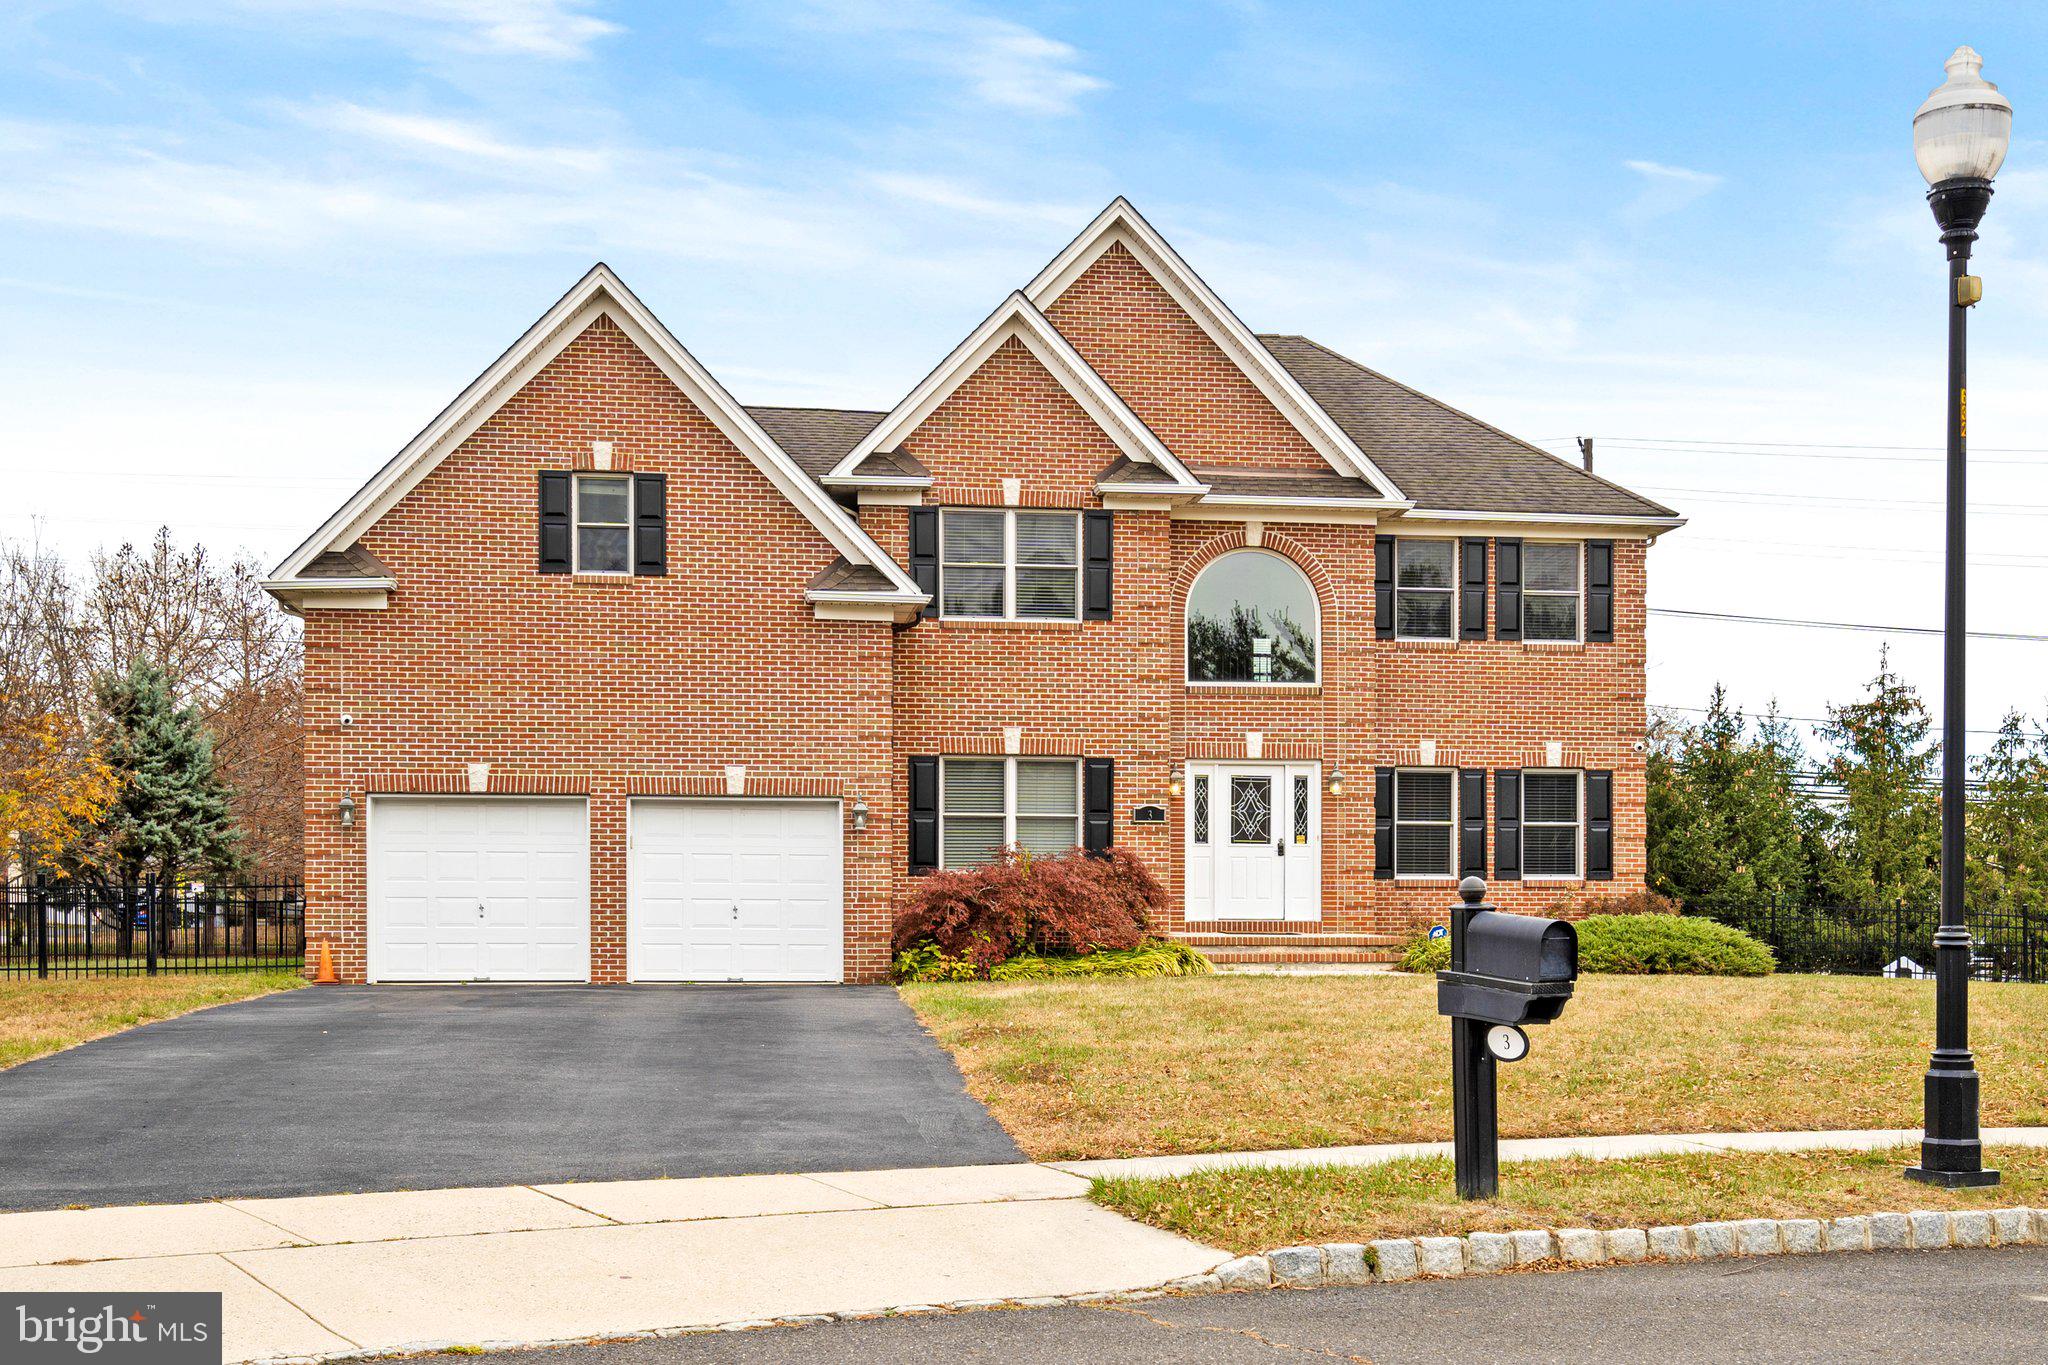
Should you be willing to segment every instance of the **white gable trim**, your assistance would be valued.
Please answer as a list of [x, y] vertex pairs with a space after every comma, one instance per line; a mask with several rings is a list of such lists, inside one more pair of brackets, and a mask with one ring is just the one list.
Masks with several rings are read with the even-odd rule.
[[717, 381], [603, 263], [598, 264], [275, 570], [273, 583], [295, 581], [319, 554], [347, 547], [378, 520], [600, 316], [610, 318], [844, 557], [884, 572], [898, 591], [921, 595], [913, 582], [847, 513], [822, 492]]
[[1027, 285], [1023, 292], [1037, 308], [1048, 308], [1111, 246], [1122, 245], [1336, 471], [1367, 479], [1387, 496], [1384, 506], [1397, 507], [1409, 502], [1395, 484], [1309, 395], [1245, 325], [1124, 197], [1119, 196]]
[[826, 483], [842, 484], [871, 453], [894, 449], [1009, 340], [1018, 339], [1129, 459], [1161, 467], [1184, 490], [1199, 491], [1202, 485], [1021, 292], [1012, 293], [825, 476]]

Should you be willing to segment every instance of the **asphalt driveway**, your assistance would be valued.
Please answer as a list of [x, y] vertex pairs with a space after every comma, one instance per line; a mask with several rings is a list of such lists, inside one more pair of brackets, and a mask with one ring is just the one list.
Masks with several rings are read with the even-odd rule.
[[964, 1088], [956, 1066], [887, 987], [727, 986], [477, 987], [315, 987], [223, 1006], [139, 1028], [0, 1072], [0, 1208], [24, 1209], [388, 1189], [989, 1163], [1022, 1160], [1016, 1145]]

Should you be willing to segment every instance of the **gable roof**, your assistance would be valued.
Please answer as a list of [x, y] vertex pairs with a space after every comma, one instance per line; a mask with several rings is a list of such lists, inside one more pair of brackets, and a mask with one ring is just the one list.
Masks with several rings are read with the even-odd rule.
[[861, 470], [864, 463], [877, 454], [890, 453], [1002, 346], [1012, 339], [1020, 341], [1130, 461], [1157, 466], [1171, 476], [1175, 487], [1195, 494], [1202, 490], [1198, 481], [1021, 291], [1012, 293], [930, 373], [911, 392], [842, 457], [821, 482], [831, 486], [874, 477]]
[[889, 599], [922, 602], [927, 595], [811, 477], [680, 343], [604, 263], [596, 265], [280, 565], [265, 586], [275, 592], [321, 587], [322, 579], [307, 579], [307, 572], [322, 555], [346, 549], [599, 317], [610, 318], [848, 562], [875, 568], [890, 583]]
[[840, 459], [888, 414], [879, 411], [749, 405], [746, 410], [758, 423], [813, 479], [823, 478]]
[[1340, 474], [1361, 478], [1384, 493], [1388, 504], [1406, 504], [1406, 494], [1304, 390], [1291, 374], [1126, 198], [1119, 196], [1024, 288], [1024, 293], [1037, 307], [1048, 307], [1110, 247], [1122, 245], [1318, 453]]
[[1410, 515], [1461, 512], [1546, 519], [1612, 519], [1655, 522], [1680, 520], [1673, 511], [1364, 366], [1303, 336], [1268, 334], [1260, 338], [1322, 408], [1342, 424], [1353, 440], [1393, 474], [1416, 506]]

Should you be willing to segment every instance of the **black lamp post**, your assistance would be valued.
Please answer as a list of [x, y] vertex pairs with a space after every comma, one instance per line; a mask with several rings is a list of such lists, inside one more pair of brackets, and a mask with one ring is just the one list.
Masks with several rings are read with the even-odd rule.
[[1979, 1079], [1968, 1043], [1968, 989], [1972, 952], [1963, 906], [1967, 759], [1965, 743], [1966, 342], [1967, 310], [1981, 298], [1981, 281], [1967, 273], [1968, 258], [2010, 140], [2011, 102], [1981, 76], [1981, 58], [1965, 45], [1946, 62], [1947, 81], [1930, 95], [1914, 117], [1915, 152], [1949, 262], [1946, 494], [1946, 553], [1940, 878], [1941, 923], [1934, 939], [1937, 985], [1936, 1043], [1924, 1083], [1924, 1131], [1920, 1164], [1905, 1170], [1909, 1179], [1942, 1186], [1984, 1186], [1999, 1183], [1999, 1173], [1983, 1169], [1979, 1118]]

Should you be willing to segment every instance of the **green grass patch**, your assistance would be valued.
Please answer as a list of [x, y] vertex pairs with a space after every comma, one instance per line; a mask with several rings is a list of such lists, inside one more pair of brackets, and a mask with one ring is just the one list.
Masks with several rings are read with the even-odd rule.
[[1694, 1154], [1610, 1160], [1576, 1158], [1504, 1164], [1500, 1199], [1468, 1202], [1455, 1198], [1453, 1167], [1449, 1158], [1408, 1159], [1370, 1167], [1265, 1168], [1207, 1172], [1170, 1179], [1097, 1180], [1091, 1197], [1108, 1208], [1151, 1225], [1240, 1254], [1291, 1245], [1527, 1229], [1645, 1227], [1753, 1217], [1813, 1218], [1916, 1209], [2000, 1208], [2048, 1203], [2048, 1151], [2028, 1147], [1987, 1152], [1987, 1164], [2001, 1168], [2005, 1182], [1988, 1190], [1949, 1190], [1906, 1182], [1900, 1170], [1917, 1159], [1917, 1150], [1764, 1154]]
[[306, 985], [296, 968], [286, 970], [220, 973], [200, 975], [22, 979], [0, 980], [0, 1069], [132, 1027], [203, 1008]]

